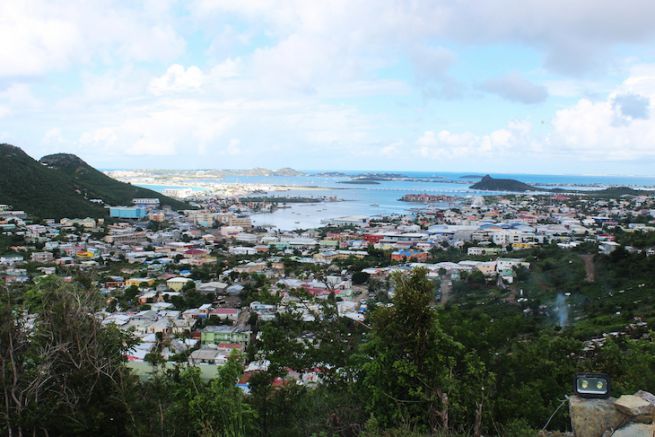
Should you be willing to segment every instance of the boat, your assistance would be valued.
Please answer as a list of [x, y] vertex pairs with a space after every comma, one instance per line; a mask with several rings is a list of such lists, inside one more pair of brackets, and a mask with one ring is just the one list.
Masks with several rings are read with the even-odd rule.
[[379, 207], [380, 205], [376, 203], [374, 203], [369, 205], [372, 207]]

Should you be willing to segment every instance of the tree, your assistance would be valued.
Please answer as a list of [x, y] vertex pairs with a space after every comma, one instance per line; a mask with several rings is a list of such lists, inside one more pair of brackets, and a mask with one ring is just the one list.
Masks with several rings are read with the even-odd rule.
[[96, 291], [68, 285], [58, 281], [48, 281], [32, 292], [41, 294], [39, 311], [36, 315], [33, 328], [27, 329], [24, 307], [8, 289], [4, 289], [0, 309], [2, 316], [0, 323], [0, 367], [5, 404], [4, 430], [9, 436], [40, 432], [58, 435], [77, 434], [116, 435], [125, 433], [126, 409], [121, 400], [121, 385], [130, 379], [124, 363], [124, 355], [133, 344], [131, 337], [112, 326], [103, 326], [93, 314], [99, 309], [100, 297]]
[[203, 381], [199, 367], [177, 367], [167, 370], [160, 368], [146, 381], [142, 381], [137, 392], [127, 402], [134, 410], [130, 412], [136, 419], [128, 430], [130, 435], [195, 436], [239, 436], [254, 435], [255, 413], [247, 402], [241, 389], [236, 385], [242, 372], [241, 357], [238, 353], [233, 353], [210, 381]]
[[364, 343], [363, 352], [367, 358], [362, 367], [364, 384], [368, 393], [368, 409], [380, 424], [386, 427], [413, 424], [426, 431], [433, 432], [474, 422], [476, 406], [481, 406], [485, 399], [483, 382], [492, 378], [474, 352], [466, 352], [462, 344], [455, 341], [443, 331], [439, 324], [436, 310], [433, 305], [433, 287], [424, 269], [417, 269], [409, 275], [396, 274], [393, 279], [396, 285], [396, 294], [391, 307], [378, 307], [371, 317], [372, 328], [368, 343]]
[[367, 273], [360, 271], [353, 273], [352, 278], [352, 283], [356, 285], [360, 285], [366, 283], [368, 280], [370, 275]]
[[230, 356], [227, 363], [218, 370], [218, 376], [205, 386], [197, 385], [198, 369], [193, 367], [187, 371], [193, 374], [194, 382], [194, 387], [203, 387], [194, 393], [190, 400], [189, 405], [192, 419], [198, 428], [200, 435], [215, 435], [236, 436], [249, 435], [253, 430], [253, 424], [254, 414], [251, 408], [245, 403], [243, 391], [236, 386], [244, 368], [240, 365], [241, 356], [234, 351]]

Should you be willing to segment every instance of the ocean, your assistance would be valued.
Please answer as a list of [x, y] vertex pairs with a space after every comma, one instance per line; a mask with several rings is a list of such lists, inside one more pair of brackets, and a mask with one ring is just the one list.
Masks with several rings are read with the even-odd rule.
[[[344, 201], [294, 204], [288, 204], [288, 208], [280, 209], [272, 213], [252, 214], [253, 224], [274, 226], [281, 230], [316, 228], [322, 225], [324, 220], [343, 216], [358, 215], [374, 216], [405, 213], [421, 205], [398, 200], [405, 194], [419, 193], [440, 194], [456, 197], [485, 196], [503, 193], [483, 191], [474, 191], [468, 187], [478, 179], [461, 177], [469, 175], [484, 175], [479, 173], [429, 172], [384, 172], [397, 174], [420, 180], [404, 181], [382, 181], [374, 185], [361, 185], [341, 184], [340, 181], [348, 181], [350, 176], [370, 172], [345, 171], [341, 173], [347, 176], [328, 177], [312, 175], [318, 172], [308, 172], [309, 176], [249, 176], [229, 177], [201, 182], [282, 185], [299, 188], [283, 192], [273, 192], [268, 194], [275, 196], [295, 196], [312, 197], [334, 196]], [[609, 186], [629, 186], [637, 188], [655, 188], [655, 177], [560, 175], [510, 174], [491, 174], [496, 178], [508, 178], [547, 188], [557, 187], [581, 189], [598, 189]], [[162, 185], [142, 185], [160, 192], [171, 187]], [[431, 179], [436, 181], [425, 182], [419, 179]], [[309, 186], [316, 188], [311, 190], [302, 189]]]

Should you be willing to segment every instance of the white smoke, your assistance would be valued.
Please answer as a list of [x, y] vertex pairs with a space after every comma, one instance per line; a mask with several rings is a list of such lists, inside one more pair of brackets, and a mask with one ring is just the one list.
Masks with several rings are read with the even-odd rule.
[[566, 300], [566, 296], [562, 293], [558, 293], [555, 303], [555, 312], [557, 316], [558, 320], [558, 324], [560, 327], [564, 327], [568, 325], [569, 319], [569, 311], [568, 306]]

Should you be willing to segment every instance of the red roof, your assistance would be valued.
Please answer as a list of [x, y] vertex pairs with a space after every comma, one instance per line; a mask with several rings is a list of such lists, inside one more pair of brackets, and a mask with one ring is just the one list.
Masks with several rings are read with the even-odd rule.
[[242, 346], [240, 344], [236, 343], [219, 343], [218, 345], [218, 349], [237, 349], [241, 350], [242, 348]]
[[332, 291], [335, 295], [339, 295], [341, 292], [341, 290], [334, 290], [330, 291], [329, 289], [325, 288], [311, 287], [306, 284], [303, 284], [303, 287], [307, 292], [313, 296], [318, 296], [329, 295]]
[[161, 279], [166, 280], [171, 279], [177, 276], [169, 273], [166, 273], [159, 276], [158, 275], [158, 279]]
[[209, 314], [218, 315], [236, 314], [238, 313], [238, 309], [232, 308], [217, 308], [210, 311]]

